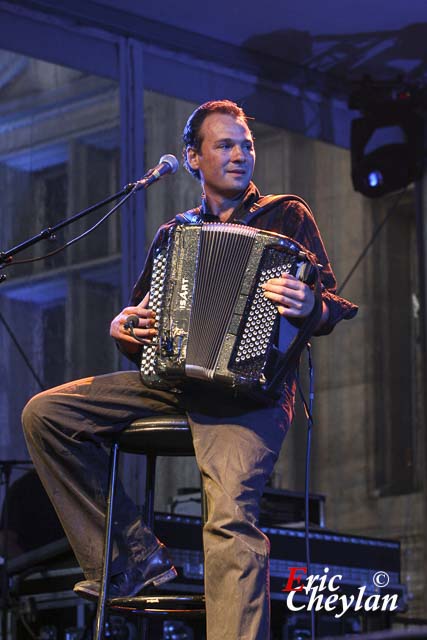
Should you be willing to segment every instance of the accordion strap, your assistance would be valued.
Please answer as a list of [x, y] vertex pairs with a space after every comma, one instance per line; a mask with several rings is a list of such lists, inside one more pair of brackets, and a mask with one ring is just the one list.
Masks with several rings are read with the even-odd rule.
[[[283, 194], [279, 195], [271, 195], [261, 196], [257, 202], [253, 203], [247, 213], [241, 218], [234, 220], [230, 220], [230, 223], [235, 223], [249, 225], [257, 218], [271, 209], [276, 205], [283, 202], [298, 201], [303, 205], [311, 212], [309, 205], [299, 196], [291, 194]], [[178, 224], [201, 224], [205, 219], [201, 213], [201, 207], [199, 206], [177, 215], [175, 219]]]
[[290, 194], [282, 194], [280, 195], [271, 195], [261, 196], [261, 198], [251, 206], [248, 212], [240, 219], [237, 222], [248, 225], [252, 223], [256, 218], [268, 211], [278, 204], [281, 203], [293, 201], [297, 201], [303, 205], [311, 212], [309, 205], [304, 200], [304, 199], [296, 195]]
[[180, 213], [175, 216], [175, 220], [177, 224], [201, 224], [203, 221], [201, 214], [201, 206], [194, 208], [184, 212]]

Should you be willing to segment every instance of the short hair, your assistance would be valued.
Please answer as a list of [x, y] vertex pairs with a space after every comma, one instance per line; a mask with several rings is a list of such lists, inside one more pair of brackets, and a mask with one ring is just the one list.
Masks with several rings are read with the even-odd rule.
[[188, 148], [193, 148], [199, 153], [203, 139], [200, 134], [201, 127], [205, 119], [212, 113], [221, 113], [242, 119], [247, 123], [249, 118], [245, 113], [243, 109], [234, 102], [227, 99], [221, 100], [209, 101], [201, 105], [195, 109], [188, 119], [183, 132], [183, 164], [187, 171], [195, 177], [200, 180], [200, 171], [192, 169], [187, 160], [187, 152]]

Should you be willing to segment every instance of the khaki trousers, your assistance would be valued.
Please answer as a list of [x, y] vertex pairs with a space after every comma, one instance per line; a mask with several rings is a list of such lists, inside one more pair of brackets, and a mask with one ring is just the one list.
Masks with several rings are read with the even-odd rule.
[[[190, 394], [150, 389], [143, 385], [137, 371], [115, 373], [71, 382], [37, 395], [23, 409], [23, 425], [29, 451], [42, 482], [56, 510], [79, 563], [88, 579], [98, 579], [101, 574], [104, 523], [108, 474], [108, 453], [105, 448], [111, 437], [137, 418], [157, 414], [187, 414], [192, 431], [197, 462], [203, 477], [208, 504], [208, 519], [204, 529], [205, 583], [208, 640], [265, 640], [269, 639], [269, 541], [257, 525], [260, 499], [277, 457], [292, 414], [293, 400], [291, 392], [287, 392], [283, 406], [265, 408], [246, 400], [241, 402], [223, 397], [214, 391]], [[129, 560], [129, 548], [133, 559], [144, 558], [156, 545], [154, 534], [144, 525], [135, 506], [119, 485], [114, 516], [115, 547], [113, 557], [113, 573], [123, 572]]]

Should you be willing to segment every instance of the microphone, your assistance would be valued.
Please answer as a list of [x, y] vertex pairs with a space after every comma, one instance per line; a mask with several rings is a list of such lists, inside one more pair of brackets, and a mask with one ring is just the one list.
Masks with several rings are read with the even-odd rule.
[[179, 166], [177, 158], [171, 154], [166, 154], [161, 157], [158, 164], [147, 172], [141, 179], [134, 183], [134, 187], [138, 190], [142, 188], [146, 188], [158, 180], [163, 176], [169, 174], [174, 174], [177, 170]]

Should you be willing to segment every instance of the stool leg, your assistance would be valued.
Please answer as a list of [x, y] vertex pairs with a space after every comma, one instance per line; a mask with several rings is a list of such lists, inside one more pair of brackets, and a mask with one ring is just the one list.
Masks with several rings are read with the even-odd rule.
[[146, 461], [146, 479], [145, 496], [144, 519], [149, 528], [153, 530], [154, 526], [154, 500], [155, 482], [156, 460], [156, 456], [148, 453]]
[[102, 640], [103, 636], [105, 620], [105, 610], [109, 584], [111, 555], [112, 549], [112, 529], [114, 501], [117, 478], [119, 455], [119, 447], [118, 443], [114, 442], [111, 447], [110, 456], [109, 479], [105, 527], [104, 542], [103, 567], [101, 582], [101, 587], [97, 609], [94, 640]]
[[[152, 531], [154, 527], [154, 509], [155, 487], [156, 456], [151, 454], [147, 454], [146, 461], [146, 475], [145, 494], [144, 517], [145, 522]], [[149, 640], [150, 622], [147, 618], [143, 617], [141, 621], [140, 633], [140, 640]]]

